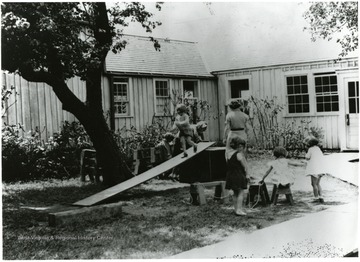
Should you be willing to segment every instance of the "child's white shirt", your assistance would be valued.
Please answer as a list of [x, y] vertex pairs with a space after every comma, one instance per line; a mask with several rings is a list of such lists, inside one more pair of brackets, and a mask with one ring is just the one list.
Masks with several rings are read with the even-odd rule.
[[271, 167], [273, 168], [270, 174], [269, 175], [271, 182], [275, 184], [280, 184], [284, 185], [289, 184], [293, 184], [295, 180], [295, 176], [293, 170], [290, 169], [289, 166], [288, 160], [285, 158], [278, 158], [278, 159], [271, 161], [267, 164], [269, 168]]
[[309, 148], [307, 153], [305, 157], [307, 158], [305, 159], [309, 159], [307, 165], [305, 173], [305, 175], [316, 175], [328, 173], [330, 172], [327, 169], [327, 165], [326, 165], [324, 156], [321, 150], [318, 146], [313, 146]]

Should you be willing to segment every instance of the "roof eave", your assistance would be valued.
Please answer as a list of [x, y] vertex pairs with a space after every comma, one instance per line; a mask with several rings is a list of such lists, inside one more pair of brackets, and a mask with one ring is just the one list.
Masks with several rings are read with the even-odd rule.
[[110, 71], [106, 71], [105, 74], [113, 75], [126, 76], [136, 76], [143, 77], [147, 76], [156, 77], [183, 78], [198, 78], [205, 79], [203, 78], [210, 79], [216, 78], [215, 76], [210, 74], [208, 75], [198, 75], [178, 74], [161, 73], [145, 72], [128, 72]]
[[[285, 62], [283, 63], [272, 64], [260, 66], [254, 66], [237, 68], [221, 70], [211, 71], [210, 73], [216, 76], [216, 75], [224, 73], [242, 70], [250, 70], [267, 68], [284, 66], [287, 65], [296, 65], [309, 63], [318, 62], [323, 62], [333, 60], [337, 60], [337, 58], [328, 58], [326, 59], [320, 59], [316, 60], [302, 61], [286, 63]], [[345, 57], [347, 58], [343, 58], [339, 61], [343, 60], [346, 60], [357, 59], [357, 57]]]

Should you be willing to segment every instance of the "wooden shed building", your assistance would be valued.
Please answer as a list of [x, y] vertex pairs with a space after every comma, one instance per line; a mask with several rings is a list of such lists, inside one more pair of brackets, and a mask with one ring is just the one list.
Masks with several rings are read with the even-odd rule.
[[[324, 148], [347, 150], [359, 150], [359, 90], [358, 57], [353, 57], [340, 60], [332, 59], [271, 64], [252, 64], [236, 69], [225, 70], [212, 72], [218, 79], [219, 108], [224, 108], [227, 101], [232, 98], [240, 98], [247, 99], [251, 96], [261, 99], [271, 99], [276, 97], [278, 103], [284, 105], [284, 109], [280, 114], [281, 121], [293, 121], [299, 124], [294, 126], [301, 126], [301, 121], [310, 122], [313, 127], [322, 128], [324, 137], [323, 144]], [[221, 133], [224, 127], [220, 124]], [[224, 121], [223, 116], [220, 123]]]
[[[134, 127], [140, 131], [147, 125], [160, 121], [169, 127], [174, 111], [174, 102], [185, 97], [189, 100], [206, 101], [210, 107], [200, 116], [209, 123], [205, 138], [209, 140], [217, 140], [219, 135], [217, 79], [208, 71], [195, 42], [191, 42], [170, 40], [166, 39], [157, 39], [160, 45], [160, 51], [155, 50], [153, 43], [146, 37], [126, 35], [124, 37], [128, 43], [125, 49], [117, 55], [109, 51], [102, 81], [103, 108], [112, 129], [116, 131]], [[63, 110], [60, 102], [50, 87], [43, 83], [34, 83], [26, 81], [18, 75], [4, 73], [2, 78], [3, 86], [14, 91], [5, 106], [7, 112], [3, 111], [2, 122], [11, 125], [22, 124], [24, 131], [40, 131], [41, 139], [45, 141], [56, 132], [60, 131], [63, 122], [76, 120], [73, 115]], [[85, 90], [85, 83], [78, 78], [68, 80], [68, 85], [77, 97], [84, 101], [86, 97]]]
[[174, 106], [177, 100], [186, 97], [190, 100], [205, 101], [211, 106], [203, 117], [208, 123], [208, 128], [205, 135], [207, 140], [217, 140], [219, 136], [219, 126], [217, 118], [218, 112], [218, 98], [217, 79], [208, 71], [195, 42], [180, 41], [165, 39], [157, 39], [160, 45], [160, 51], [155, 50], [153, 43], [148, 38], [128, 35], [125, 38], [128, 43], [125, 49], [118, 54], [109, 53], [106, 61], [105, 76], [106, 86], [110, 87], [109, 91], [113, 98], [105, 99], [111, 103], [104, 106], [111, 111], [111, 123], [112, 129], [117, 130], [125, 126], [128, 130], [132, 125], [138, 130], [155, 121], [164, 121], [168, 125], [174, 112]]

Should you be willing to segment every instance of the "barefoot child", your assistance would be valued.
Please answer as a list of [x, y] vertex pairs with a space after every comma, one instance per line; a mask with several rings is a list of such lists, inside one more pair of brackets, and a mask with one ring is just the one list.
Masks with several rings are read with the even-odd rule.
[[305, 173], [305, 175], [311, 177], [311, 184], [313, 188], [313, 192], [316, 202], [324, 203], [324, 200], [322, 196], [322, 189], [320, 183], [321, 177], [327, 173], [325, 170], [326, 166], [321, 149], [318, 146], [319, 140], [313, 136], [308, 136], [310, 137], [305, 138], [304, 142], [308, 148], [307, 153], [305, 157], [308, 161]]
[[197, 150], [197, 146], [192, 140], [193, 131], [190, 125], [188, 113], [187, 115], [187, 109], [185, 105], [183, 104], [179, 104], [176, 109], [177, 113], [177, 114], [174, 125], [179, 129], [179, 137], [182, 147], [184, 153], [183, 157], [187, 157], [188, 156], [186, 150], [186, 144], [190, 144], [189, 145], [194, 147], [194, 152], [198, 151]]
[[247, 162], [244, 154], [246, 143], [246, 141], [239, 137], [235, 136], [230, 139], [229, 144], [231, 150], [226, 153], [227, 168], [226, 179], [226, 183], [225, 188], [233, 190], [235, 199], [234, 200], [234, 207], [235, 215], [240, 216], [245, 216], [246, 214], [243, 209], [244, 196], [244, 192], [247, 188], [249, 178], [248, 173]]

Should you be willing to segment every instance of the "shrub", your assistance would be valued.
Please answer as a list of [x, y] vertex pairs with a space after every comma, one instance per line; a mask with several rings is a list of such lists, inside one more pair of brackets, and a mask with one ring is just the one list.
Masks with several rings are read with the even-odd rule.
[[[55, 133], [46, 143], [41, 142], [39, 130], [28, 132], [23, 136], [19, 135], [22, 129], [21, 125], [5, 125], [2, 131], [2, 173], [4, 182], [24, 181], [53, 178], [65, 178], [76, 177], [80, 172], [80, 154], [83, 149], [92, 148], [92, 145], [87, 134], [82, 126], [79, 122], [69, 122], [65, 121], [59, 133]], [[154, 147], [161, 141], [163, 136], [167, 131], [161, 121], [155, 122], [147, 127], [138, 132], [134, 127], [127, 129], [125, 127], [114, 134], [115, 138], [122, 153], [126, 161], [132, 162], [134, 150]]]
[[154, 147], [162, 140], [163, 136], [167, 131], [166, 127], [164, 127], [161, 121], [156, 122], [155, 121], [150, 125], [146, 125], [143, 129], [139, 131], [133, 126], [129, 129], [127, 129], [124, 127], [116, 132], [114, 135], [118, 145], [122, 153], [125, 157], [127, 161], [132, 161], [134, 151], [138, 149], [144, 149]]
[[11, 181], [15, 176], [19, 179], [25, 179], [27, 176], [27, 170], [26, 166], [28, 161], [26, 147], [24, 147], [24, 140], [19, 134], [20, 126], [6, 126], [2, 130], [2, 177], [4, 181]]
[[269, 149], [279, 144], [279, 136], [278, 132], [279, 127], [278, 118], [279, 113], [283, 110], [283, 106], [277, 104], [275, 96], [272, 100], [262, 99], [258, 99], [251, 96], [249, 100], [243, 102], [248, 107], [252, 107], [253, 117], [249, 120], [252, 127], [256, 146], [262, 149]]
[[38, 130], [34, 132], [28, 132], [22, 137], [19, 130], [23, 128], [19, 125], [5, 125], [2, 131], [2, 167], [3, 181], [8, 182], [22, 180], [22, 181], [49, 178], [67, 178], [77, 176], [79, 172], [79, 161], [80, 151], [85, 148], [91, 148], [87, 135], [82, 126], [77, 122], [70, 123], [66, 121], [63, 125], [61, 131], [50, 138], [48, 142], [44, 143], [40, 140], [40, 134]]
[[83, 149], [92, 148], [92, 145], [89, 138], [82, 125], [78, 121], [71, 122], [65, 121], [60, 132], [61, 133], [55, 133], [44, 146], [45, 153], [44, 156], [37, 161], [37, 169], [43, 173], [42, 177], [51, 178], [55, 177], [60, 178], [65, 178], [74, 177], [78, 175], [80, 171], [80, 154]]
[[279, 114], [284, 109], [284, 105], [278, 105], [276, 101], [276, 96], [272, 99], [259, 99], [252, 97], [248, 101], [244, 101], [247, 106], [252, 107], [252, 118], [249, 120], [253, 130], [253, 137], [255, 141], [255, 146], [260, 149], [271, 149], [279, 145], [284, 146], [288, 151], [290, 157], [298, 157], [305, 151], [305, 147], [303, 143], [304, 138], [308, 135], [312, 135], [318, 138], [321, 146], [321, 141], [323, 138], [323, 132], [322, 128], [312, 127], [310, 125], [311, 121], [301, 120], [299, 124], [295, 121], [290, 121], [282, 120], [282, 122], [279, 121]]

